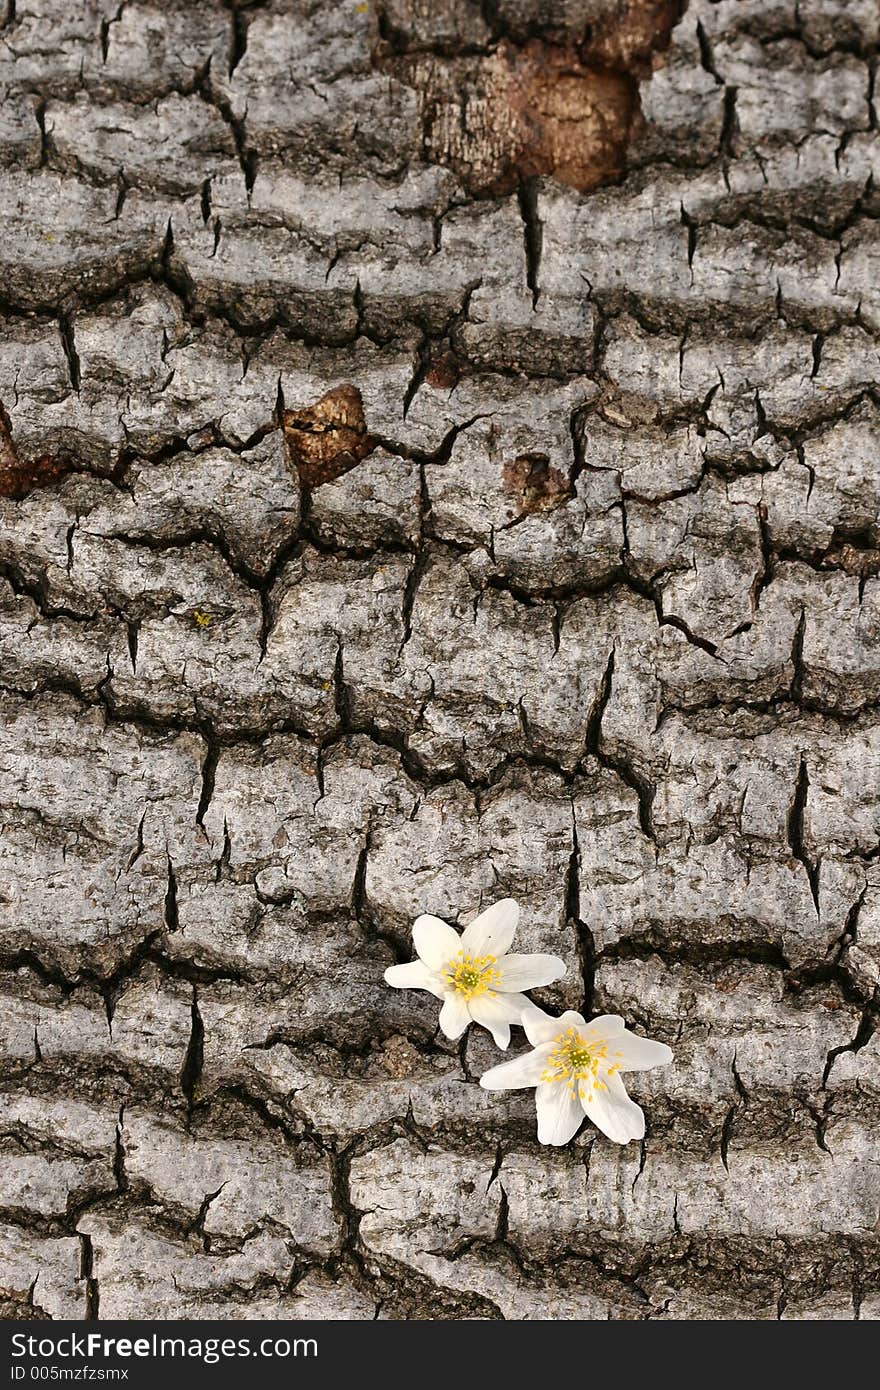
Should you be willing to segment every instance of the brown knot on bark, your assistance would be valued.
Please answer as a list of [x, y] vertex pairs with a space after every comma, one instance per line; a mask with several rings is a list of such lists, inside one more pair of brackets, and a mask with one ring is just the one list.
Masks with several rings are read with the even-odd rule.
[[375, 441], [367, 432], [361, 393], [355, 386], [345, 383], [331, 389], [310, 406], [285, 410], [283, 420], [285, 436], [302, 485], [307, 488], [314, 488], [337, 478], [361, 462], [375, 448]]
[[447, 38], [439, 52], [419, 31], [428, 25], [420, 0], [396, 0], [378, 6], [377, 66], [417, 91], [424, 152], [428, 160], [451, 168], [472, 195], [507, 195], [532, 177], [547, 176], [585, 192], [624, 175], [627, 149], [641, 122], [638, 82], [649, 75], [682, 12], [684, 0], [600, 0], [583, 6], [585, 21], [579, 26], [534, 25], [502, 32], [488, 28], [477, 52], [462, 38], [461, 51]]

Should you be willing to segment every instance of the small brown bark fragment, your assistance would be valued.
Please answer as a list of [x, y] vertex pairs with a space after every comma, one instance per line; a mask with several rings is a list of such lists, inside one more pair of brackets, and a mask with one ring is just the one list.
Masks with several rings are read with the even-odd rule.
[[395, 1035], [383, 1042], [381, 1057], [382, 1069], [393, 1079], [406, 1079], [417, 1073], [420, 1062], [420, 1054], [413, 1044], [406, 1037]]
[[31, 460], [21, 460], [13, 439], [10, 418], [0, 402], [0, 497], [21, 498], [37, 488], [48, 486], [61, 480], [71, 471], [69, 463], [54, 456], [43, 455]]
[[538, 456], [521, 456], [512, 461], [505, 462], [503, 468], [504, 489], [515, 497], [518, 514], [524, 515], [553, 510], [571, 496], [571, 488], [568, 480], [562, 472], [550, 465], [546, 459]]
[[285, 436], [302, 485], [310, 489], [334, 480], [361, 462], [375, 448], [375, 441], [367, 432], [361, 393], [355, 386], [345, 383], [331, 389], [312, 405], [285, 411], [283, 420]]

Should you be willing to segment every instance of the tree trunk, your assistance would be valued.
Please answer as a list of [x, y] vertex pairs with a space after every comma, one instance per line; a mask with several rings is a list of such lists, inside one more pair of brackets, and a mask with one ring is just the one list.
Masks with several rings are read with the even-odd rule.
[[[376, 3], [0, 0], [0, 528], [2, 689], [0, 1291], [8, 1317], [861, 1318], [880, 1317], [880, 796], [879, 265], [875, 88], [878, 12], [872, 1], [471, 0], [382, 0]], [[618, 1149], [589, 1125], [561, 1151], [538, 1145], [532, 1092], [485, 1093], [476, 1082], [501, 1057], [483, 1030], [446, 1042], [431, 995], [387, 989], [384, 967], [411, 958], [411, 921], [425, 910], [459, 923], [503, 895], [522, 905], [518, 948], [562, 954], [568, 975], [534, 997], [546, 1008], [612, 1012], [676, 1049], [674, 1066], [630, 1078], [649, 1120], [645, 1142]]]

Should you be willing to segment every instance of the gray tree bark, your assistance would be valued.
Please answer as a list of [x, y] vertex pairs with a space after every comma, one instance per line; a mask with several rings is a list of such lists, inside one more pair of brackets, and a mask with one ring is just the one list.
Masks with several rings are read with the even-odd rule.
[[[880, 506], [877, 6], [874, 0], [631, 0], [386, 0], [379, 4], [192, 0], [6, 0], [0, 4], [0, 570], [1, 574], [0, 1287], [7, 1317], [876, 1318], [880, 1315], [880, 722]], [[501, 1057], [481, 1030], [448, 1044], [430, 996], [386, 989], [383, 968], [410, 955], [411, 920], [424, 910], [461, 922], [505, 894], [521, 902], [520, 947], [563, 954], [569, 974], [537, 997], [546, 1007], [612, 1011], [676, 1049], [674, 1066], [632, 1079], [649, 1121], [644, 1144], [619, 1150], [588, 1126], [561, 1152], [537, 1145], [531, 1093], [483, 1093], [476, 1078]]]

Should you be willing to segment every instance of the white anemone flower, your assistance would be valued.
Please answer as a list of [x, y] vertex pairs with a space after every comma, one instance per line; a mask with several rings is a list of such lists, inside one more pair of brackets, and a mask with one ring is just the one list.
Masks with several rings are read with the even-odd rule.
[[613, 1142], [620, 1144], [644, 1138], [645, 1121], [642, 1109], [628, 1096], [619, 1072], [645, 1070], [668, 1064], [674, 1055], [667, 1045], [630, 1033], [619, 1015], [604, 1015], [587, 1023], [580, 1014], [570, 1011], [555, 1019], [533, 1005], [521, 1020], [533, 1050], [485, 1072], [479, 1084], [490, 1091], [535, 1087], [539, 1142], [563, 1146], [575, 1135], [585, 1115]]
[[563, 976], [567, 967], [559, 957], [547, 954], [509, 954], [519, 917], [518, 905], [513, 899], [503, 899], [480, 913], [460, 934], [446, 922], [432, 915], [421, 915], [413, 925], [413, 940], [418, 959], [410, 963], [392, 966], [385, 971], [385, 981], [393, 987], [426, 990], [443, 1000], [439, 1018], [440, 1029], [452, 1041], [460, 1037], [472, 1021], [490, 1031], [497, 1046], [506, 1050], [510, 1039], [510, 1024], [519, 1024], [525, 1011], [541, 1012], [521, 991], [550, 984]]

